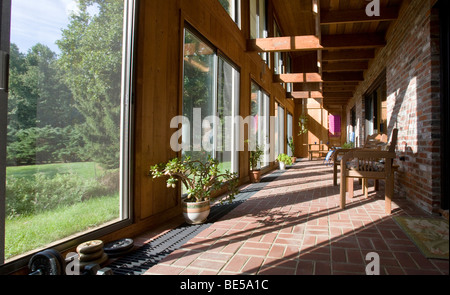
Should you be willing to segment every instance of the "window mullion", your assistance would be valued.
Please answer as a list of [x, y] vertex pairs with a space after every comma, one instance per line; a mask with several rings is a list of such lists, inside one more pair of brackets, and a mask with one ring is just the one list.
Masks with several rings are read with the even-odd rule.
[[[6, 209], [6, 154], [7, 132], [7, 125], [8, 103], [7, 101], [8, 95], [7, 91], [5, 90], [0, 90], [0, 266], [4, 264], [5, 258], [5, 231]], [[11, 4], [10, 0], [1, 1], [0, 12], [0, 52], [2, 52], [8, 57], [6, 54], [10, 52], [10, 26]], [[3, 68], [0, 69], [4, 73], [7, 75], [9, 70], [6, 64], [2, 63]], [[4, 85], [6, 89], [8, 85]], [[6, 78], [5, 82], [7, 82]]]
[[212, 113], [215, 117], [213, 124], [213, 149], [212, 154], [213, 152], [213, 158], [217, 158], [218, 147], [217, 149], [218, 143], [218, 136], [222, 136], [218, 133], [219, 127], [218, 129], [218, 124], [221, 124], [215, 119], [219, 118], [218, 105], [218, 96], [219, 98], [218, 92], [219, 86], [218, 88], [219, 78], [219, 58], [217, 54], [218, 53], [215, 53], [214, 60], [214, 71], [213, 75], [214, 79], [212, 87], [213, 87], [213, 104], [212, 109], [213, 107]]

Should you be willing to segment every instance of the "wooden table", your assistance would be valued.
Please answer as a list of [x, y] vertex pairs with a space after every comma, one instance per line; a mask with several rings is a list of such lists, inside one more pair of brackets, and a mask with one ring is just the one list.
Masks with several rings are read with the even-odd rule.
[[308, 144], [308, 147], [309, 159], [312, 160], [313, 154], [318, 154], [320, 158], [322, 155], [326, 155], [329, 151], [329, 149], [327, 145], [325, 144], [319, 144], [315, 143], [313, 144]]

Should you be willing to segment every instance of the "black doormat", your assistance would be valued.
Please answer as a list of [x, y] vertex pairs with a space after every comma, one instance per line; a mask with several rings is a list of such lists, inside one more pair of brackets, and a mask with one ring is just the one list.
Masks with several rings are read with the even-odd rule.
[[251, 184], [247, 188], [242, 190], [231, 203], [217, 204], [211, 207], [211, 211], [207, 220], [204, 224], [198, 225], [190, 225], [185, 223], [174, 229], [153, 240], [133, 251], [117, 259], [109, 265], [115, 275], [141, 275], [169, 255], [169, 254], [178, 249], [198, 234], [209, 227], [215, 222], [230, 212], [266, 186], [269, 182], [274, 180], [281, 175], [284, 171], [276, 171], [262, 178], [260, 183]]

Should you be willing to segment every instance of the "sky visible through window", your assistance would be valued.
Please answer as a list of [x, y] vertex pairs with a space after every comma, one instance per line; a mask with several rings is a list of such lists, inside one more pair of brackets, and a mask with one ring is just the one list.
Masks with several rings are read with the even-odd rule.
[[[37, 43], [42, 43], [50, 48], [54, 52], [58, 54], [60, 53], [59, 49], [55, 42], [61, 38], [61, 33], [62, 29], [66, 28], [69, 21], [69, 16], [78, 11], [77, 6], [78, 1], [74, 0], [12, 0], [11, 33], [11, 43], [15, 43], [19, 48], [22, 53], [26, 53], [29, 49]], [[97, 14], [96, 6], [94, 6], [89, 9], [90, 14]]]

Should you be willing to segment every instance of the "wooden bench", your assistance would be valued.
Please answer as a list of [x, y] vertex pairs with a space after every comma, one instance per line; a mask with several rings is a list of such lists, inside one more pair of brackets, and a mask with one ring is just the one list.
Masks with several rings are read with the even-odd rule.
[[[312, 160], [313, 156], [313, 154], [318, 154], [319, 156], [320, 157], [327, 154], [329, 151], [329, 149], [327, 145], [325, 144], [308, 144], [309, 161], [310, 160]], [[315, 146], [317, 146], [317, 149], [314, 149]]]
[[340, 166], [341, 167], [340, 186], [341, 208], [344, 209], [346, 204], [346, 197], [347, 189], [348, 187], [349, 197], [353, 199], [353, 179], [356, 178], [362, 179], [367, 193], [367, 179], [385, 179], [385, 210], [386, 214], [391, 214], [391, 204], [394, 193], [394, 178], [396, 167], [394, 164], [394, 160], [396, 157], [395, 148], [397, 143], [398, 129], [394, 129], [393, 132], [392, 139], [387, 150], [367, 149], [357, 149], [350, 151], [343, 155]]

